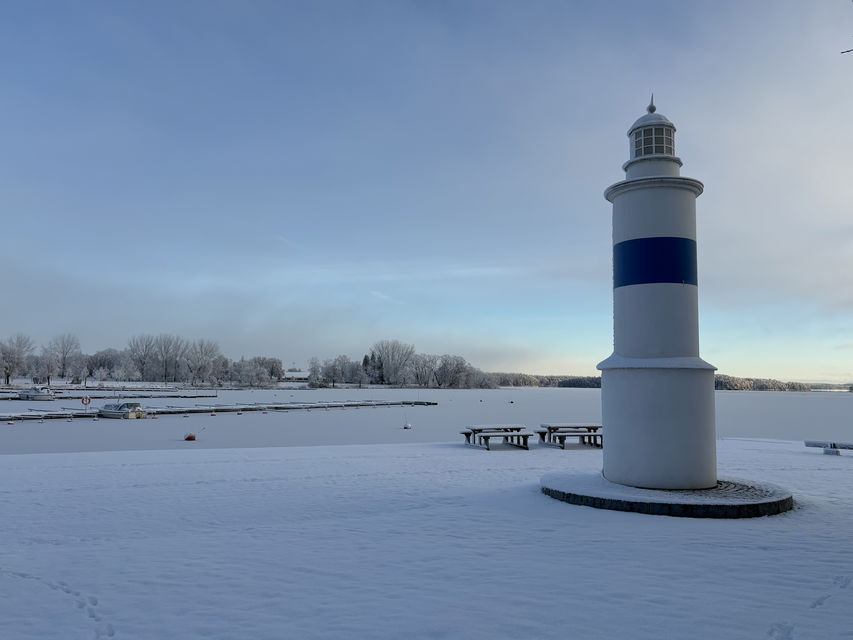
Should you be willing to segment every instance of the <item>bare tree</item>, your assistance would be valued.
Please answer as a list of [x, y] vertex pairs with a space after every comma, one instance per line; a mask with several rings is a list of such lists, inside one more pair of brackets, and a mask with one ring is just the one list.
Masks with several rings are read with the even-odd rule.
[[79, 340], [75, 335], [66, 333], [55, 337], [48, 343], [47, 350], [53, 354], [58, 368], [58, 374], [60, 378], [66, 378], [69, 360], [72, 356], [80, 353], [80, 344]]
[[220, 354], [219, 345], [213, 341], [203, 339], [199, 339], [192, 342], [186, 350], [185, 359], [185, 363], [190, 374], [191, 378], [191, 383], [195, 384], [196, 380], [204, 381], [210, 378], [214, 361]]
[[34, 352], [34, 344], [31, 338], [23, 334], [19, 333], [0, 343], [0, 361], [2, 361], [2, 372], [5, 379], [5, 384], [9, 385], [12, 377], [24, 371], [27, 358]]
[[464, 386], [466, 372], [469, 366], [466, 360], [462, 356], [448, 355], [443, 355], [440, 359], [435, 375], [437, 385], [442, 388], [459, 388]]
[[243, 358], [232, 363], [231, 370], [231, 379], [242, 385], [257, 387], [267, 387], [274, 383], [267, 368], [263, 364], [263, 358], [253, 358], [248, 360]]
[[75, 384], [81, 381], [85, 384], [90, 374], [87, 364], [87, 357], [79, 351], [72, 354], [67, 358], [66, 367], [66, 372], [72, 379]]
[[43, 381], [47, 385], [51, 385], [51, 377], [57, 373], [58, 369], [56, 354], [48, 348], [42, 346], [42, 353], [34, 359], [35, 370], [32, 373]]
[[438, 366], [439, 358], [437, 355], [420, 354], [415, 354], [412, 359], [411, 370], [415, 384], [424, 387], [428, 387], [432, 385], [435, 379], [435, 373]]
[[148, 334], [142, 334], [131, 337], [128, 342], [127, 353], [133, 365], [138, 372], [140, 377], [144, 379], [152, 362], [156, 356], [154, 342], [155, 344], [155, 336]]
[[164, 333], [157, 336], [154, 340], [154, 352], [159, 360], [163, 373], [162, 382], [168, 382], [168, 369], [171, 364], [173, 368], [173, 380], [177, 379], [178, 369], [178, 363], [182, 357], [187, 347], [186, 341], [182, 338], [178, 336]]
[[227, 378], [231, 363], [227, 357], [223, 355], [216, 356], [211, 364], [210, 381], [216, 383], [220, 383], [227, 379]]
[[381, 362], [382, 377], [385, 383], [393, 385], [401, 385], [405, 383], [408, 372], [408, 368], [415, 353], [415, 347], [410, 344], [406, 344], [396, 340], [381, 340], [373, 345], [372, 350], [376, 357], [377, 362]]
[[[121, 366], [123, 357], [121, 353], [113, 348], [106, 348], [91, 355], [86, 358], [88, 374], [102, 380], [113, 377], [113, 372]], [[101, 370], [97, 376], [94, 372]]]
[[322, 370], [322, 375], [326, 382], [330, 382], [333, 388], [337, 382], [352, 381], [347, 379], [347, 374], [352, 371], [353, 362], [347, 355], [340, 355], [332, 360], [326, 360], [323, 365]]
[[322, 367], [318, 358], [312, 357], [309, 361], [308, 374], [309, 372], [308, 379], [310, 385], [315, 385], [319, 382], [322, 375]]
[[270, 380], [277, 382], [284, 378], [284, 371], [283, 364], [280, 358], [260, 356], [253, 357], [252, 361], [267, 371]]

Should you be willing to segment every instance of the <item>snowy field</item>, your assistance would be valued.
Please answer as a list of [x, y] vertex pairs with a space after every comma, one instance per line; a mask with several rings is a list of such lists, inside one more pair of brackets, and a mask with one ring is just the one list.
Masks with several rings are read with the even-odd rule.
[[[793, 441], [757, 439], [773, 429], [803, 428], [803, 435], [775, 433], [775, 438], [828, 437], [843, 439], [853, 394], [724, 393], [716, 395], [722, 435], [745, 437], [717, 441], [720, 475], [778, 483], [794, 492], [796, 510], [775, 517], [730, 521], [691, 520], [602, 511], [560, 503], [539, 493], [540, 476], [556, 471], [600, 471], [602, 451], [587, 448], [563, 451], [549, 448], [482, 450], [463, 446], [458, 430], [468, 422], [527, 422], [598, 419], [598, 391], [573, 390], [436, 392], [440, 407], [379, 409], [128, 421], [25, 423], [1, 427], [0, 484], [0, 639], [149, 639], [456, 638], [460, 639], [671, 638], [816, 639], [853, 637], [853, 455], [828, 456]], [[415, 392], [301, 391], [310, 398], [412, 396]], [[207, 424], [196, 444], [180, 440], [191, 424], [194, 431]], [[365, 445], [293, 446], [335, 442], [365, 441]], [[400, 430], [404, 412], [415, 429]]]
[[853, 638], [853, 559], [853, 456], [830, 457], [792, 442], [723, 440], [719, 444], [720, 470], [727, 475], [777, 482], [793, 490], [799, 507], [784, 516], [734, 521], [689, 520], [602, 511], [564, 504], [539, 494], [538, 480], [546, 471], [601, 469], [601, 451], [548, 449], [483, 451], [452, 444], [304, 447], [217, 450], [16, 455], [0, 456], [0, 503], [4, 519], [0, 557], [0, 637], [5, 639], [176, 638], [254, 639], [309, 638], [649, 638]]

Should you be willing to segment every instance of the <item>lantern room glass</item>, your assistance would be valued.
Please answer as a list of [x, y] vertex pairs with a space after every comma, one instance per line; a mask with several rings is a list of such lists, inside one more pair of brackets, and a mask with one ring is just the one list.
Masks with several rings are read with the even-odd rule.
[[650, 155], [674, 155], [674, 132], [672, 128], [664, 126], [658, 127], [649, 126], [638, 130], [634, 132], [633, 158]]

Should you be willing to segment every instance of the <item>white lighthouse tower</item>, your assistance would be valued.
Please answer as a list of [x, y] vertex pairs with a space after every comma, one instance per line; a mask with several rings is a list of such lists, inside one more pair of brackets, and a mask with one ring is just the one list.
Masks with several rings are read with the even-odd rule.
[[657, 112], [652, 99], [647, 112], [628, 129], [630, 158], [623, 166], [627, 179], [606, 189], [605, 197], [613, 206], [614, 353], [597, 366], [602, 372], [602, 411], [604, 430], [604, 477], [611, 482], [651, 489], [706, 489], [717, 485], [715, 440], [714, 367], [699, 358], [696, 220], [695, 201], [704, 189], [700, 181], [680, 176], [681, 160], [675, 154], [675, 125]]

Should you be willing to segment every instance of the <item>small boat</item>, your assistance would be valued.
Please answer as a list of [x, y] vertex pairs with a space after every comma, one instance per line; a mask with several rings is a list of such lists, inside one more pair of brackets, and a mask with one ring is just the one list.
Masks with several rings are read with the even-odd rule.
[[34, 386], [29, 389], [20, 391], [18, 394], [18, 399], [25, 400], [48, 401], [55, 400], [55, 393], [48, 387], [38, 386]]
[[143, 419], [147, 417], [147, 413], [138, 402], [123, 402], [119, 403], [106, 404], [98, 410], [98, 415], [105, 418], [128, 419]]

